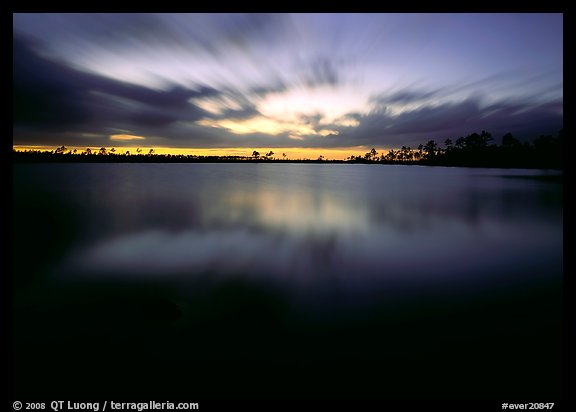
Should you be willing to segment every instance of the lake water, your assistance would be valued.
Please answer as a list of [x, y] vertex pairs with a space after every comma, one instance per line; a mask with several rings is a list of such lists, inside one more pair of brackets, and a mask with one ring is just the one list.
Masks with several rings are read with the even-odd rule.
[[345, 292], [351, 288], [370, 289], [392, 283], [429, 284], [444, 287], [457, 283], [505, 282], [515, 276], [557, 276], [561, 273], [562, 253], [562, 185], [530, 178], [548, 174], [539, 171], [402, 166], [287, 164], [59, 164], [53, 165], [21, 165], [16, 168], [17, 187], [36, 187], [42, 200], [26, 206], [39, 209], [22, 218], [37, 221], [56, 218], [41, 210], [48, 198], [64, 205], [54, 205], [64, 215], [60, 226], [69, 230], [69, 243], [58, 268], [70, 272], [70, 276], [191, 277], [206, 273], [212, 276], [246, 276], [303, 288], [340, 285]]
[[[502, 362], [509, 360], [522, 376], [528, 369], [514, 353], [527, 354], [537, 346], [548, 355], [537, 356], [532, 370], [542, 375], [529, 385], [526, 378], [507, 393], [504, 379], [486, 393], [507, 396], [540, 387], [544, 394], [558, 395], [560, 377], [549, 375], [560, 370], [559, 348], [563, 251], [562, 182], [553, 171], [379, 165], [227, 163], [223, 164], [44, 164], [14, 165], [14, 274], [23, 304], [34, 314], [45, 309], [43, 293], [32, 293], [35, 284], [56, 290], [50, 304], [71, 301], [69, 289], [85, 297], [89, 290], [121, 291], [143, 287], [161, 290], [180, 313], [178, 340], [190, 343], [186, 330], [221, 321], [229, 328], [236, 320], [211, 315], [218, 300], [217, 311], [238, 311], [248, 330], [260, 328], [261, 314], [247, 311], [245, 303], [228, 305], [241, 294], [243, 301], [258, 301], [272, 315], [268, 321], [277, 326], [276, 313], [291, 313], [296, 320], [276, 332], [283, 337], [321, 328], [312, 342], [319, 343], [365, 323], [366, 329], [354, 329], [359, 337], [398, 351], [419, 341], [434, 341], [431, 351], [446, 354], [443, 342], [456, 338], [485, 345], [505, 330], [505, 349], [490, 348], [487, 357]], [[384, 324], [396, 333], [396, 340], [374, 333], [374, 329]], [[481, 391], [455, 386], [454, 377], [451, 390], [477, 397]], [[377, 348], [368, 344], [368, 353], [383, 362]], [[482, 355], [473, 364], [487, 373]], [[352, 393], [372, 393], [368, 384]], [[420, 327], [419, 332], [404, 326], [404, 321]], [[459, 367], [454, 359], [439, 367]], [[430, 386], [410, 386], [419, 394]], [[347, 340], [349, 350], [364, 350]], [[429, 323], [437, 325], [436, 333], [425, 328]], [[199, 289], [208, 297], [199, 304]], [[121, 293], [112, 294], [118, 300], [127, 295]], [[22, 316], [28, 322], [37, 315]], [[457, 317], [460, 311], [472, 317]], [[525, 349], [514, 352], [521, 343]]]

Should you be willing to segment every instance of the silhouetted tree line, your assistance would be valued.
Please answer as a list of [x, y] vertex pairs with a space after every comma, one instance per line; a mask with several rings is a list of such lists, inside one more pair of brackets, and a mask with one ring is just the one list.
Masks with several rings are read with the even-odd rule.
[[390, 150], [385, 154], [379, 154], [374, 147], [362, 156], [351, 156], [344, 160], [326, 160], [322, 154], [316, 160], [304, 159], [288, 160], [286, 154], [282, 152], [282, 159], [274, 158], [274, 152], [270, 151], [263, 155], [254, 149], [251, 156], [215, 156], [156, 154], [152, 148], [145, 155], [141, 148], [136, 149], [136, 154], [118, 151], [114, 148], [108, 149], [103, 147], [98, 150], [87, 149], [81, 152], [62, 146], [52, 151], [39, 151], [35, 150], [13, 151], [13, 159], [17, 162], [149, 162], [153, 163], [212, 162], [281, 162], [330, 163], [365, 163], [439, 165], [445, 166], [543, 168], [563, 169], [563, 129], [556, 136], [542, 135], [531, 143], [518, 141], [510, 132], [502, 136], [500, 145], [494, 144], [492, 136], [489, 132], [473, 133], [465, 137], [461, 136], [454, 141], [446, 139], [442, 147], [432, 139], [414, 149], [408, 146]]
[[97, 150], [87, 148], [82, 151], [61, 146], [53, 150], [29, 150], [19, 151], [13, 150], [13, 161], [21, 163], [69, 162], [96, 163], [189, 163], [196, 162], [200, 163], [219, 162], [298, 162], [311, 163], [326, 162], [343, 163], [343, 160], [327, 160], [322, 156], [315, 160], [307, 159], [288, 159], [286, 153], [282, 153], [282, 159], [276, 158], [271, 150], [262, 155], [258, 151], [254, 150], [251, 156], [212, 156], [173, 154], [156, 154], [152, 148], [147, 151], [137, 148], [135, 154], [128, 151], [123, 151], [112, 148], [108, 149], [103, 147]]
[[155, 154], [154, 149], [150, 149], [145, 155], [141, 149], [137, 150], [137, 154], [133, 154], [128, 151], [119, 154], [114, 148], [109, 150], [105, 148], [101, 148], [98, 150], [87, 149], [81, 153], [76, 150], [69, 150], [63, 146], [52, 151], [43, 151], [33, 150], [17, 151], [13, 150], [13, 161], [23, 163], [47, 162], [92, 163], [170, 163], [203, 162], [242, 161], [249, 158], [242, 156], [208, 156], [173, 154]]
[[518, 141], [510, 132], [501, 137], [501, 145], [494, 144], [492, 135], [486, 131], [471, 134], [466, 137], [462, 136], [455, 140], [446, 139], [442, 148], [435, 140], [430, 140], [414, 149], [408, 146], [404, 146], [396, 150], [390, 150], [385, 154], [378, 155], [377, 151], [373, 148], [363, 156], [351, 156], [346, 160], [357, 163], [412, 164], [473, 167], [503, 167], [563, 169], [563, 130], [560, 130], [556, 137], [551, 135], [542, 135], [531, 143]]

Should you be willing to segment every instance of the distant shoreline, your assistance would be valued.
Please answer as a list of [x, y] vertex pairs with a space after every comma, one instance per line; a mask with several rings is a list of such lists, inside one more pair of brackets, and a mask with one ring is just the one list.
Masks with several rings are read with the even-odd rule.
[[443, 147], [431, 140], [414, 148], [403, 146], [399, 149], [391, 149], [386, 154], [380, 153], [374, 148], [360, 156], [351, 155], [344, 160], [340, 159], [335, 160], [327, 159], [321, 155], [316, 159], [290, 159], [283, 153], [283, 158], [274, 157], [273, 150], [263, 154], [254, 149], [251, 156], [228, 155], [224, 156], [209, 155], [157, 154], [152, 147], [148, 153], [143, 153], [139, 147], [136, 154], [129, 152], [117, 152], [115, 148], [102, 147], [98, 150], [87, 148], [84, 152], [62, 146], [50, 151], [29, 150], [19, 151], [13, 148], [13, 163], [304, 163], [327, 164], [366, 164], [409, 165], [459, 167], [548, 169], [563, 170], [563, 129], [556, 136], [542, 135], [531, 143], [519, 141], [509, 133], [503, 136], [500, 145], [492, 144], [493, 139], [490, 133], [484, 131], [460, 137], [454, 141], [446, 139]]
[[564, 170], [558, 166], [525, 162], [517, 162], [509, 164], [498, 162], [474, 162], [470, 163], [460, 162], [444, 162], [440, 159], [436, 160], [400, 161], [354, 159], [350, 160], [302, 159], [271, 159], [236, 156], [208, 156], [186, 155], [162, 155], [156, 154], [140, 155], [109, 154], [105, 155], [95, 154], [56, 154], [52, 152], [25, 152], [13, 151], [12, 156], [13, 164], [38, 163], [263, 163], [286, 164], [357, 164], [390, 165], [434, 166], [449, 167], [499, 168], [509, 169], [514, 168]]

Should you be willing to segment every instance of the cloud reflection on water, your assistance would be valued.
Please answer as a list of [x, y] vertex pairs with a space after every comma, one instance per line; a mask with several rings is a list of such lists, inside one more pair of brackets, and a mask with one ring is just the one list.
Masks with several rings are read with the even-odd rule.
[[[295, 165], [196, 165], [171, 165], [153, 170], [143, 186], [130, 183], [130, 174], [123, 175], [124, 182], [113, 187], [103, 183], [120, 171], [103, 171], [92, 188], [93, 203], [84, 204], [86, 216], [107, 215], [108, 227], [96, 218], [90, 236], [70, 253], [65, 265], [75, 275], [140, 277], [185, 278], [209, 275], [215, 278], [237, 276], [279, 283], [297, 288], [333, 284], [346, 288], [370, 289], [387, 283], [436, 284], [476, 282], [496, 277], [525, 276], [560, 273], [562, 256], [561, 187], [527, 180], [501, 178], [493, 171], [432, 168]], [[133, 165], [113, 166], [122, 169]]]

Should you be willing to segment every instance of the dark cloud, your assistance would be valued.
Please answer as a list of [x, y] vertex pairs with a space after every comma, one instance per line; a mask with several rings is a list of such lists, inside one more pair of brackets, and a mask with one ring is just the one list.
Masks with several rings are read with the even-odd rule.
[[71, 19], [69, 15], [45, 15], [38, 17], [51, 27], [60, 24], [66, 25], [64, 28], [69, 36], [78, 33], [92, 42], [105, 47], [116, 47], [121, 42], [127, 43], [154, 42], [161, 38], [173, 38], [172, 29], [162, 21], [159, 15], [144, 13], [112, 13], [108, 14], [98, 13], [74, 14]]
[[307, 125], [309, 125], [313, 127], [318, 127], [320, 124], [324, 117], [323, 115], [319, 113], [314, 113], [316, 114], [301, 114], [299, 117], [299, 121]]
[[[234, 135], [218, 128], [205, 128], [195, 125], [191, 126], [180, 135], [171, 129], [169, 142], [176, 146], [177, 142], [188, 144], [187, 136], [191, 134], [197, 137], [195, 143], [197, 147], [264, 147], [273, 148], [290, 147], [331, 148], [356, 146], [397, 147], [404, 145], [415, 147], [432, 139], [441, 144], [448, 138], [453, 139], [484, 130], [490, 131], [498, 144], [501, 136], [509, 132], [521, 140], [530, 140], [542, 134], [553, 134], [563, 127], [562, 101], [558, 100], [538, 105], [534, 105], [503, 102], [488, 106], [483, 106], [480, 98], [472, 97], [462, 102], [433, 106], [426, 106], [394, 116], [384, 110], [377, 110], [368, 114], [350, 113], [345, 118], [356, 120], [359, 124], [353, 127], [345, 127], [334, 125], [325, 125], [320, 128], [335, 130], [340, 134], [326, 136], [314, 135], [302, 136], [303, 140], [297, 140], [290, 137], [291, 133], [287, 132], [272, 136], [260, 133]], [[320, 114], [300, 117], [301, 121], [318, 129], [323, 118]]]
[[18, 126], [23, 124], [47, 128], [56, 127], [68, 127], [89, 121], [92, 115], [83, 107], [86, 98], [90, 97], [84, 87], [77, 87], [87, 79], [84, 74], [60, 65], [49, 62], [39, 57], [33, 50], [34, 44], [14, 36], [13, 45], [13, 123]]
[[223, 111], [220, 115], [213, 117], [219, 119], [229, 119], [238, 120], [250, 118], [260, 114], [258, 110], [252, 105], [248, 105], [239, 109], [227, 109]]
[[338, 68], [336, 63], [331, 59], [323, 57], [319, 57], [310, 61], [307, 66], [307, 71], [303, 74], [305, 84], [309, 87], [324, 85], [334, 86], [338, 84], [339, 80]]
[[439, 94], [440, 90], [436, 90], [428, 91], [424, 90], [408, 89], [409, 88], [390, 93], [383, 93], [379, 95], [372, 98], [371, 101], [374, 103], [382, 105], [397, 103], [405, 104], [410, 103], [426, 100], [436, 96]]
[[189, 99], [196, 98], [210, 97], [220, 94], [217, 90], [207, 87], [201, 87], [197, 90], [192, 90], [181, 87], [174, 87], [166, 91], [159, 91], [115, 81], [105, 82], [100, 81], [100, 89], [104, 92], [136, 102], [157, 108], [178, 109], [185, 109], [189, 107]]
[[266, 83], [268, 84], [255, 86], [250, 89], [248, 93], [249, 95], [262, 97], [268, 94], [284, 92], [288, 89], [288, 85], [284, 81], [277, 77], [273, 80]]
[[324, 142], [332, 146], [353, 146], [360, 145], [392, 147], [398, 147], [402, 145], [417, 145], [431, 139], [442, 142], [447, 138], [454, 138], [483, 130], [487, 130], [497, 136], [510, 132], [522, 140], [530, 140], [542, 134], [554, 133], [563, 127], [562, 100], [557, 100], [541, 104], [502, 102], [485, 107], [477, 96], [458, 103], [448, 103], [436, 106], [426, 106], [394, 116], [385, 110], [378, 110], [366, 115], [350, 114], [349, 117], [356, 119], [360, 124], [356, 127], [335, 127], [341, 133]]
[[222, 33], [222, 39], [241, 48], [244, 48], [254, 42], [263, 42], [261, 41], [272, 42], [281, 39], [284, 26], [285, 28], [287, 16], [280, 14], [258, 13], [253, 13], [249, 14], [235, 14], [219, 15], [213, 21], [216, 26], [216, 30]]
[[[490, 83], [506, 80], [511, 74], [447, 88], [426, 89], [412, 86], [377, 95], [371, 99], [373, 111], [366, 113], [350, 113], [346, 116], [359, 122], [355, 127], [325, 124], [326, 119], [319, 114], [307, 113], [300, 116], [300, 122], [316, 129], [338, 130], [338, 135], [322, 136], [302, 136], [302, 140], [291, 138], [289, 132], [273, 136], [259, 133], [238, 135], [221, 128], [201, 126], [194, 122], [205, 118], [214, 120], [250, 118], [259, 114], [254, 102], [269, 94], [287, 91], [294, 86], [335, 86], [343, 83], [340, 64], [337, 60], [321, 57], [302, 59], [294, 77], [301, 81], [292, 82], [274, 70], [271, 77], [258, 78], [241, 93], [232, 86], [217, 88], [209, 85], [185, 87], [168, 82], [163, 89], [154, 89], [86, 72], [57, 59], [40, 40], [32, 40], [16, 33], [13, 38], [13, 120], [15, 144], [86, 145], [107, 145], [110, 129], [127, 130], [136, 135], [145, 136], [147, 145], [175, 147], [343, 147], [363, 145], [384, 147], [415, 146], [430, 139], [440, 142], [483, 130], [491, 131], [495, 137], [511, 132], [520, 139], [529, 140], [541, 134], [556, 133], [562, 126], [562, 97], [546, 102], [541, 99], [503, 100], [487, 105], [481, 95], [475, 94], [459, 102], [437, 103], [455, 95], [478, 90]], [[274, 24], [285, 24], [268, 16], [228, 15], [224, 18], [214, 18], [216, 28], [210, 32], [213, 38], [194, 27], [192, 39], [201, 39], [206, 47], [217, 47], [219, 39], [241, 48], [249, 46], [250, 41], [278, 33]], [[151, 43], [163, 39], [173, 45], [178, 36], [174, 33], [185, 29], [174, 22], [174, 27], [169, 27], [157, 17], [129, 16], [139, 22], [129, 27], [126, 37], [120, 27], [110, 34], [105, 31], [112, 23], [88, 25], [87, 30], [104, 46], [122, 38], [123, 47], [132, 42], [143, 45], [137, 33], [146, 32]], [[200, 109], [202, 99], [222, 102], [224, 109], [217, 114]], [[395, 115], [388, 108], [416, 103], [417, 107]], [[84, 16], [77, 19], [68, 19], [79, 26], [88, 18]], [[84, 134], [94, 136], [90, 142], [77, 138]], [[190, 16], [200, 23], [204, 16]], [[113, 20], [121, 17], [105, 16]], [[179, 42], [180, 47], [190, 47]]]
[[[73, 47], [91, 46], [111, 50], [126, 50], [127, 47], [145, 52], [151, 46], [167, 47], [184, 53], [194, 50], [199, 50], [218, 56], [233, 48], [245, 49], [255, 42], [268, 42], [284, 38], [283, 34], [289, 18], [282, 14], [200, 14], [196, 13], [190, 14], [182, 13], [176, 14], [164, 13], [160, 14], [138, 13], [104, 13], [73, 14], [22, 14], [14, 16], [15, 30], [22, 33], [38, 33], [50, 31], [50, 37], [54, 38], [61, 44], [67, 44]], [[58, 54], [60, 50], [51, 50]]]
[[[358, 121], [358, 126], [345, 127], [334, 125], [326, 125], [322, 128], [337, 130], [339, 134], [324, 136], [315, 135], [303, 136], [303, 140], [290, 139], [289, 133], [283, 133], [273, 138], [265, 135], [242, 135], [237, 146], [252, 147], [292, 147], [331, 148], [361, 146], [386, 147], [399, 147], [403, 145], [415, 147], [432, 139], [442, 145], [446, 138], [454, 139], [484, 130], [492, 133], [497, 144], [500, 137], [509, 132], [521, 140], [529, 141], [543, 134], [554, 134], [563, 127], [562, 99], [540, 104], [518, 103], [503, 101], [489, 106], [483, 105], [481, 97], [472, 97], [459, 103], [450, 103], [434, 106], [425, 105], [417, 109], [394, 115], [382, 108], [375, 110], [368, 114], [350, 113], [344, 117]], [[301, 122], [311, 125], [317, 125], [322, 119], [321, 115], [301, 116]]]
[[[200, 87], [196, 90], [177, 87], [164, 91], [154, 90], [79, 71], [64, 64], [43, 58], [35, 52], [36, 44], [30, 40], [15, 36], [13, 42], [13, 123], [17, 132], [30, 131], [44, 131], [48, 137], [51, 132], [81, 131], [92, 133], [101, 133], [108, 128], [119, 128], [137, 130], [142, 134], [159, 131], [149, 128], [165, 128], [178, 121], [195, 121], [205, 116], [206, 112], [189, 102], [191, 98], [215, 97], [219, 92], [212, 88]], [[19, 143], [19, 133], [15, 133], [14, 143]], [[57, 142], [41, 142], [47, 144]]]

